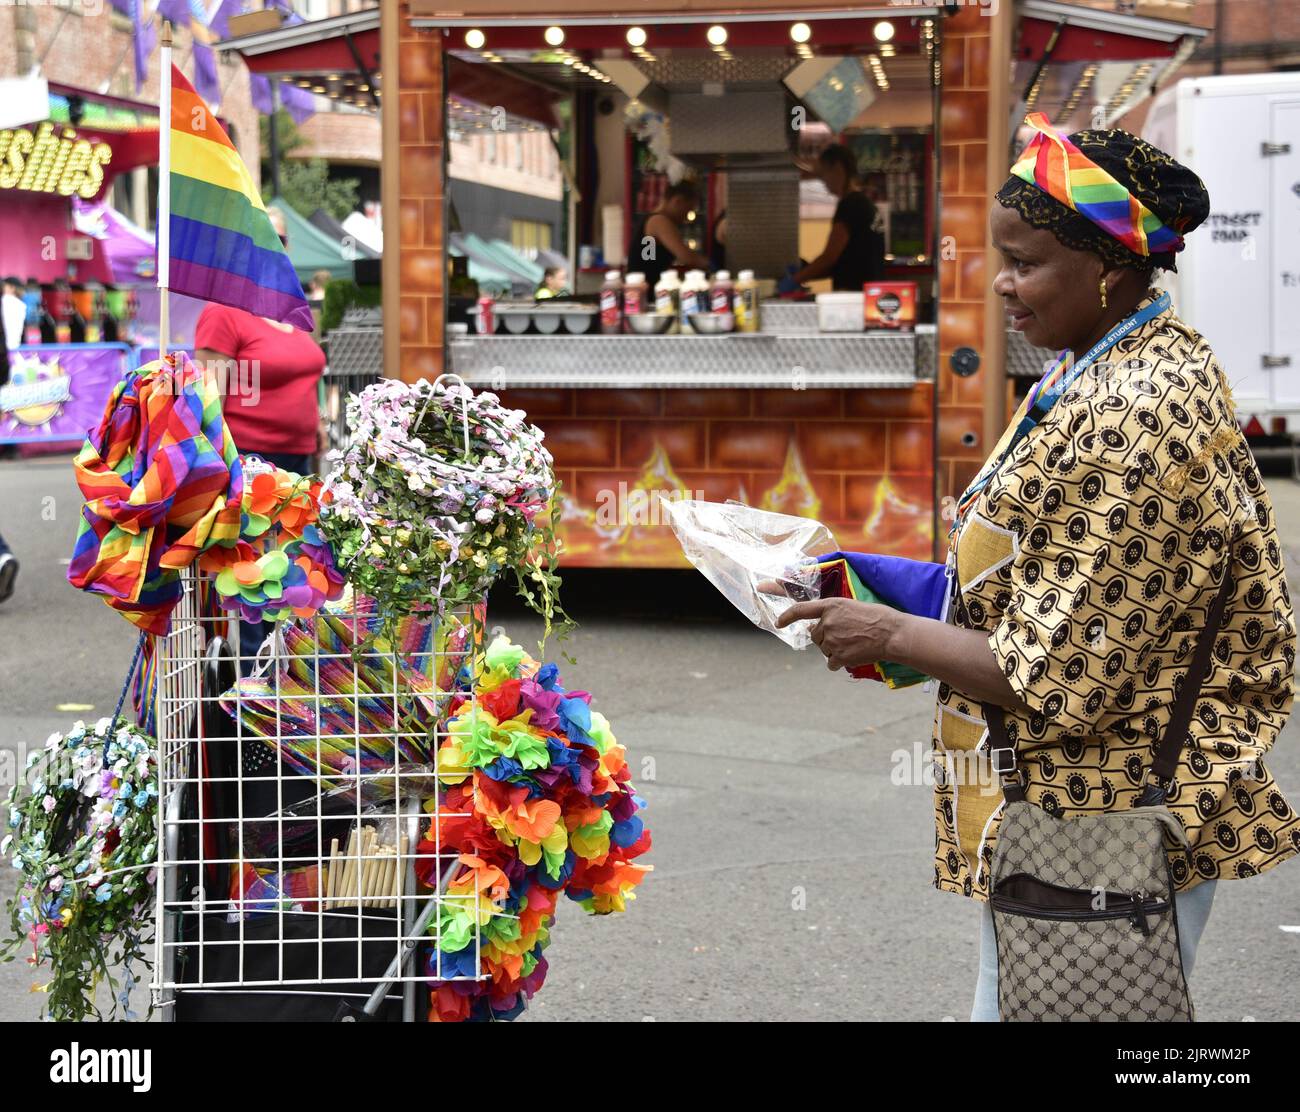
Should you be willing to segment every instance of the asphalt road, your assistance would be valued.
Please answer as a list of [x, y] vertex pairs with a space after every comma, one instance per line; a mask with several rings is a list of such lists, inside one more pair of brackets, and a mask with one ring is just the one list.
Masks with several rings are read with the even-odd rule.
[[[796, 653], [728, 611], [695, 574], [572, 573], [566, 595], [581, 626], [566, 646], [578, 663], [560, 666], [566, 687], [590, 690], [628, 750], [654, 836], [653, 871], [626, 915], [592, 919], [571, 903], [562, 908], [548, 955], [552, 969], [526, 1020], [963, 1020], [969, 1015], [978, 956], [978, 907], [931, 887], [933, 831], [929, 788], [890, 783], [896, 755], [927, 747], [933, 697], [915, 689], [893, 692], [828, 672], [814, 653]], [[111, 713], [135, 639], [131, 627], [96, 600], [73, 590], [64, 580], [80, 503], [67, 459], [0, 463], [0, 528], [23, 562], [17, 595], [0, 608], [0, 760], [78, 719]], [[1197, 961], [1192, 992], [1204, 1020], [1296, 1020], [1300, 1015], [1295, 989], [1300, 953], [1300, 864], [1290, 863], [1258, 878], [1221, 885]], [[0, 1020], [34, 1018], [40, 1008], [26, 967], [0, 965]], [[1290, 800], [1300, 805], [1300, 727], [1293, 718], [1269, 762]], [[1287, 480], [1271, 481], [1292, 568], [1300, 570], [1300, 488]], [[517, 640], [536, 639], [541, 627], [511, 607], [494, 607], [492, 615]], [[0, 901], [13, 894], [12, 872], [0, 869]]]

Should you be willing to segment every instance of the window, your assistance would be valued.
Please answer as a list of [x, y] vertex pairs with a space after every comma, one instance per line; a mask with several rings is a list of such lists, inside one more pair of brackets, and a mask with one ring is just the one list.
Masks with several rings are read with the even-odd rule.
[[511, 219], [511, 245], [516, 250], [534, 256], [538, 250], [551, 248], [551, 225], [543, 222]]

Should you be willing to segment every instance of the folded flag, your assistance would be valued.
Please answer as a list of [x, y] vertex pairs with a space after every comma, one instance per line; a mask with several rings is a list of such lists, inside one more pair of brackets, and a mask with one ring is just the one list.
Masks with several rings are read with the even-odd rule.
[[945, 564], [870, 553], [837, 551], [817, 558], [819, 563], [844, 558], [863, 584], [889, 605], [913, 615], [941, 620], [943, 616], [947, 584]]
[[[844, 597], [863, 602], [883, 604], [911, 614], [938, 619], [942, 616], [947, 581], [943, 565], [898, 557], [854, 552], [837, 552], [817, 558], [821, 580], [819, 597]], [[928, 680], [928, 676], [911, 667], [887, 661], [879, 661], [848, 670], [851, 677], [875, 679], [887, 684], [891, 689], [909, 686]]]
[[309, 331], [315, 326], [297, 274], [243, 162], [219, 120], [173, 64], [170, 121], [170, 256], [168, 288], [200, 299], [214, 301]]

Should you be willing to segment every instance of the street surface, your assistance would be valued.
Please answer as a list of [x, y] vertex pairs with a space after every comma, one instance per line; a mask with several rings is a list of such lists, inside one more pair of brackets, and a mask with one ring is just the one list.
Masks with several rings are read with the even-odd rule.
[[[828, 672], [815, 652], [798, 653], [750, 626], [694, 574], [570, 573], [567, 598], [582, 627], [566, 643], [575, 666], [552, 650], [566, 688], [590, 690], [628, 752], [654, 838], [653, 871], [626, 914], [596, 919], [565, 902], [547, 956], [552, 969], [526, 1020], [964, 1020], [969, 1016], [978, 958], [978, 906], [932, 888], [933, 814], [928, 786], [891, 784], [892, 754], [927, 750], [932, 697], [918, 688], [895, 692]], [[81, 502], [67, 457], [0, 463], [0, 528], [22, 562], [17, 594], [0, 608], [0, 757], [83, 718], [111, 714], [134, 644], [133, 626], [64, 581]], [[1198, 957], [1191, 989], [1201, 1020], [1296, 1020], [1300, 1015], [1295, 987], [1300, 969], [1300, 863], [1290, 862], [1258, 878], [1221, 884]], [[1295, 589], [1300, 568], [1300, 487], [1287, 479], [1269, 479]], [[0, 965], [0, 1020], [33, 1019], [40, 1009], [26, 966]], [[1300, 727], [1294, 717], [1268, 762], [1292, 803], [1300, 805]], [[541, 627], [512, 606], [494, 606], [490, 619], [527, 647]], [[0, 901], [13, 894], [13, 873], [0, 868]], [[94, 709], [60, 710], [66, 704], [90, 704]]]

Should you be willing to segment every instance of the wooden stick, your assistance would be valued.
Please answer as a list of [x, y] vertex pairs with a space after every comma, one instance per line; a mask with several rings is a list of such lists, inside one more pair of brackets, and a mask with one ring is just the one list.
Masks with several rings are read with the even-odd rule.
[[336, 893], [340, 898], [336, 900], [336, 906], [344, 906], [346, 896], [352, 885], [356, 867], [356, 859], [355, 855], [357, 838], [357, 829], [353, 828], [349, 836], [344, 867]]
[[374, 875], [375, 865], [374, 857], [377, 834], [374, 828], [368, 828], [363, 853], [365, 858], [358, 902], [358, 906], [368, 906], [369, 902], [368, 897], [373, 894]]
[[339, 842], [337, 838], [331, 839], [330, 862], [326, 880], [326, 897], [325, 906], [327, 910], [332, 904], [331, 899], [334, 895], [337, 876]]
[[391, 896], [393, 880], [396, 869], [396, 848], [392, 846], [383, 847], [385, 854], [376, 903], [376, 906], [386, 908], [392, 906]]

